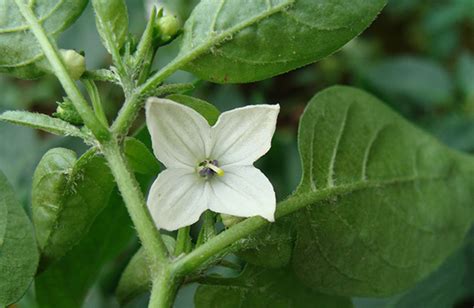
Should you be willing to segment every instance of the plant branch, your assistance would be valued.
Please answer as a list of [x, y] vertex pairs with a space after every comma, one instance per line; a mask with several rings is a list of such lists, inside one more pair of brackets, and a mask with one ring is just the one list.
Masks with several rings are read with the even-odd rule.
[[[259, 216], [253, 216], [235, 225], [211, 239], [188, 254], [176, 260], [172, 265], [173, 271], [179, 276], [184, 276], [194, 271], [233, 244], [237, 245], [236, 247], [232, 246], [232, 248], [238, 248], [238, 241], [250, 235], [257, 230], [270, 223], [270, 222]], [[313, 194], [306, 194], [297, 198], [290, 198], [278, 204], [275, 217], [278, 218], [288, 215], [308, 205], [325, 199], [330, 196], [341, 194], [368, 187], [372, 184], [364, 182], [365, 183], [337, 187], [315, 191]]]
[[171, 271], [165, 270], [159, 272], [155, 275], [156, 277], [153, 282], [150, 300], [148, 307], [151, 308], [172, 308], [173, 304], [178, 287], [179, 283], [178, 282]]
[[130, 170], [126, 161], [124, 158], [117, 142], [115, 140], [103, 145], [103, 152], [106, 159], [113, 174], [126, 205], [139, 237], [145, 250], [153, 265], [159, 265], [162, 267], [167, 267], [169, 262], [167, 249], [159, 233], [147, 208], [143, 195], [133, 174]]
[[104, 141], [110, 139], [110, 134], [108, 130], [99, 120], [95, 115], [73, 80], [70, 76], [56, 47], [49, 39], [47, 34], [39, 22], [32, 10], [21, 0], [15, 0], [16, 3], [21, 13], [30, 26], [30, 30], [32, 31], [41, 47], [46, 57], [49, 61], [54, 72], [74, 106], [83, 120], [85, 125], [90, 129], [96, 138], [100, 141]]

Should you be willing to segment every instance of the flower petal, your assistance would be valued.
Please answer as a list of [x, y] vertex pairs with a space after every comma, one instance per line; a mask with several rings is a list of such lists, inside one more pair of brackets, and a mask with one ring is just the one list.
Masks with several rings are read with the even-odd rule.
[[160, 173], [158, 177], [153, 184], [150, 190], [147, 202], [148, 208], [158, 228], [170, 231], [176, 230], [182, 227], [190, 225], [198, 221], [200, 216], [207, 208], [207, 200], [209, 192], [209, 184], [200, 178], [195, 172], [188, 169], [173, 168], [167, 169]]
[[236, 109], [222, 113], [216, 124], [212, 128], [212, 139], [213, 146], [210, 157], [219, 161], [220, 166], [231, 165], [250, 165], [264, 154], [270, 149], [272, 137], [275, 131], [277, 117], [280, 109], [279, 105], [255, 105]]
[[146, 108], [146, 118], [147, 126], [150, 132], [155, 155], [167, 168], [171, 167], [182, 168], [186, 166], [194, 168], [201, 162], [207, 158], [208, 150], [210, 142], [210, 127], [207, 121], [196, 111], [188, 107], [166, 99], [151, 98], [147, 101]]
[[274, 215], [276, 207], [276, 199], [274, 190], [272, 185], [265, 175], [258, 169], [252, 166], [228, 166], [224, 168], [225, 174], [221, 177], [214, 177], [210, 182], [209, 208], [213, 211], [226, 214], [243, 217], [247, 217], [259, 215], [270, 221], [274, 221]]

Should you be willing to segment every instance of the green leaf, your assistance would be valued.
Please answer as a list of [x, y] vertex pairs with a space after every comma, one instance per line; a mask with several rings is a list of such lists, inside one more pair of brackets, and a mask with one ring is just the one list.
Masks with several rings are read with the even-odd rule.
[[368, 1], [322, 0], [316, 3], [312, 0], [265, 0], [247, 1], [203, 0], [197, 5], [184, 27], [184, 35], [180, 53], [181, 57], [196, 58], [185, 68], [203, 79], [220, 83], [236, 83], [257, 81], [281, 74], [314, 62], [333, 53], [368, 27], [387, 2], [383, 0]]
[[114, 186], [114, 181], [104, 158], [95, 154], [93, 150], [89, 151], [76, 161], [76, 156], [74, 152], [66, 149], [57, 148], [49, 151], [44, 155], [35, 172], [33, 182], [32, 201], [33, 219], [37, 234], [38, 243], [42, 254], [41, 263], [42, 269], [62, 256], [75, 245], [76, 245], [89, 229], [95, 218], [105, 207]]
[[[34, 35], [29, 31], [29, 27], [22, 17], [14, 1], [0, 1], [0, 55], [0, 72], [8, 73], [18, 77], [27, 79], [38, 77], [43, 74], [42, 69], [37, 64], [44, 65], [44, 55]], [[30, 6], [34, 6], [34, 10], [37, 16], [47, 33], [52, 37], [56, 37], [77, 19], [87, 4], [88, 0], [54, 0], [48, 1], [43, 0], [39, 1], [30, 2]]]
[[470, 297], [474, 296], [474, 268], [472, 251], [474, 253], [474, 228], [466, 238], [465, 243], [462, 247], [447, 259], [437, 270], [421, 281], [414, 287], [403, 293], [390, 298], [379, 299], [369, 298], [362, 298], [354, 299], [354, 303], [356, 307], [365, 308], [369, 307], [386, 308], [413, 308], [424, 307], [437, 308], [456, 307], [466, 299]]
[[471, 111], [474, 104], [474, 83], [471, 81], [474, 80], [474, 55], [469, 53], [465, 52], [459, 58], [456, 69], [456, 80], [459, 88], [463, 94], [466, 98], [466, 102], [471, 104]]
[[[141, 247], [132, 258], [123, 272], [118, 285], [116, 292], [117, 297], [120, 303], [123, 305], [127, 303], [136, 297], [150, 290], [152, 283], [151, 281], [150, 268], [149, 264], [146, 258], [145, 251]], [[166, 235], [162, 235], [163, 240], [167, 248], [168, 252], [172, 255], [175, 247], [175, 240], [173, 237]]]
[[472, 157], [449, 149], [393, 112], [374, 97], [362, 91], [347, 87], [333, 87], [316, 95], [310, 102], [301, 120], [298, 139], [303, 169], [303, 178], [295, 194], [286, 202], [297, 205], [300, 209], [292, 219], [297, 231], [297, 239], [293, 253], [292, 262], [296, 274], [305, 284], [323, 292], [342, 295], [373, 296], [390, 295], [406, 289], [437, 268], [460, 244], [473, 221], [474, 162]]
[[42, 144], [34, 130], [23, 127], [17, 127], [6, 123], [0, 122], [0, 138], [2, 146], [0, 146], [0, 168], [14, 188], [18, 198], [21, 203], [25, 203], [30, 198], [31, 192], [31, 179], [37, 163], [40, 157]]
[[5, 307], [19, 300], [27, 290], [36, 272], [39, 256], [34, 235], [33, 227], [22, 207], [16, 199], [12, 188], [5, 177], [0, 171], [0, 213], [2, 216], [0, 219], [0, 271], [1, 275], [0, 284], [0, 306]]
[[96, 14], [96, 22], [97, 28], [103, 43], [109, 53], [113, 54], [112, 50], [120, 50], [127, 39], [128, 31], [128, 17], [127, 8], [124, 0], [91, 0]]
[[193, 109], [202, 115], [208, 121], [209, 125], [213, 125], [217, 122], [220, 112], [215, 106], [203, 100], [190, 96], [179, 94], [174, 94], [166, 97], [169, 99], [189, 107]]
[[311, 290], [301, 284], [288, 269], [274, 270], [269, 270], [251, 266], [247, 266], [241, 274], [235, 278], [217, 278], [217, 280], [211, 280], [209, 285], [201, 285], [197, 290], [195, 296], [195, 302], [196, 308], [213, 307], [225, 308], [230, 307], [295, 307], [318, 307], [337, 308], [352, 307], [351, 299], [347, 298], [321, 294]]
[[137, 252], [132, 258], [127, 266], [123, 272], [118, 285], [116, 292], [117, 297], [119, 301], [122, 305], [130, 301], [136, 297], [149, 290], [151, 283], [151, 277], [148, 263], [146, 259], [145, 252], [141, 247]]
[[292, 254], [295, 238], [294, 229], [288, 218], [283, 218], [266, 227], [254, 235], [247, 238], [245, 248], [238, 252], [237, 255], [251, 264], [271, 268], [278, 268], [286, 266], [290, 261]]
[[387, 59], [378, 63], [365, 72], [367, 81], [372, 88], [379, 94], [381, 98], [386, 100], [395, 106], [398, 104], [409, 105], [416, 105], [428, 109], [448, 104], [452, 101], [454, 88], [450, 76], [446, 70], [435, 62], [429, 61], [425, 59], [413, 57], [397, 57], [399, 58]]
[[160, 166], [157, 160], [147, 147], [147, 146], [137, 139], [129, 137], [124, 140], [124, 152], [131, 167], [133, 171], [137, 173], [144, 174], [154, 175], [158, 174], [160, 170]]
[[90, 137], [78, 128], [76, 126], [72, 125], [67, 122], [60, 119], [50, 117], [44, 114], [27, 112], [25, 111], [8, 111], [0, 114], [0, 121], [3, 121], [18, 125], [25, 126], [33, 128], [42, 130], [50, 133], [58, 135], [71, 136], [77, 137], [88, 140]]
[[117, 190], [115, 190], [106, 207], [99, 215], [84, 238], [62, 258], [52, 265], [35, 279], [36, 296], [40, 307], [57, 307], [80, 308], [89, 290], [96, 282], [99, 275], [109, 263], [121, 257], [120, 253], [124, 251], [134, 236], [134, 230], [125, 206]]

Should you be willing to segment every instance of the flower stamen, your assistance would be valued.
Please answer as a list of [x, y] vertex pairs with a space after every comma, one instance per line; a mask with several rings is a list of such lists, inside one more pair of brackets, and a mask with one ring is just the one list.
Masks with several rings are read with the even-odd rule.
[[219, 176], [223, 176], [224, 174], [224, 170], [220, 168], [217, 160], [205, 160], [199, 164], [197, 171], [201, 177], [209, 178], [216, 174]]

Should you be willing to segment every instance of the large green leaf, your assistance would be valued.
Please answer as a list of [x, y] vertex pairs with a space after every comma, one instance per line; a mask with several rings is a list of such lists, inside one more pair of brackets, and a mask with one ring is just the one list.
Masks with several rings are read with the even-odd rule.
[[290, 218], [283, 218], [272, 224], [267, 226], [253, 236], [251, 236], [246, 239], [246, 248], [244, 248], [238, 252], [238, 256], [251, 264], [269, 268], [277, 268], [285, 266], [290, 262], [292, 254], [295, 238], [294, 229], [289, 219]]
[[108, 263], [120, 257], [120, 253], [129, 245], [134, 236], [134, 231], [125, 206], [122, 201], [119, 192], [115, 191], [112, 195], [107, 206], [96, 219], [88, 232], [77, 246], [76, 246], [57, 262], [52, 265], [35, 279], [36, 296], [40, 307], [60, 307], [77, 308], [82, 307], [82, 303], [88, 292]]
[[32, 225], [22, 207], [15, 197], [12, 188], [5, 177], [0, 171], [0, 216], [0, 251], [0, 306], [4, 307], [19, 300], [26, 291], [32, 280], [36, 271], [39, 257]]
[[222, 83], [250, 82], [268, 78], [314, 62], [334, 52], [359, 34], [370, 25], [385, 4], [385, 0], [366, 1], [362, 0], [318, 0], [257, 0], [253, 1], [237, 0], [203, 0], [196, 7], [184, 26], [184, 36], [180, 56], [198, 57], [186, 69], [206, 80]]
[[399, 294], [389, 298], [378, 299], [370, 298], [359, 298], [354, 300], [355, 308], [367, 308], [371, 307], [382, 308], [412, 308], [425, 307], [436, 308], [459, 307], [463, 306], [461, 303], [470, 297], [474, 296], [474, 265], [473, 261], [474, 243], [474, 228], [466, 238], [464, 245], [444, 262], [438, 269], [405, 293]]
[[341, 308], [352, 307], [351, 300], [348, 298], [326, 295], [318, 293], [309, 289], [300, 283], [288, 269], [270, 270], [260, 268], [252, 266], [247, 266], [241, 274], [235, 278], [221, 278], [217, 280], [210, 281], [208, 285], [201, 285], [197, 290], [195, 296], [195, 304], [197, 308], [217, 307], [222, 308], [244, 307], [279, 308], [296, 307], [300, 308], [309, 307]]
[[[38, 62], [44, 60], [44, 56], [42, 51], [33, 34], [29, 31], [29, 27], [25, 22], [14, 1], [0, 1], [0, 72], [4, 72], [9, 73], [21, 78], [34, 78], [42, 75], [42, 70], [37, 66]], [[48, 34], [55, 37], [75, 21], [75, 20], [82, 12], [88, 1], [86, 0], [39, 0], [28, 2], [32, 8]]]
[[33, 219], [37, 234], [38, 244], [42, 253], [42, 267], [60, 258], [78, 242], [88, 230], [96, 217], [105, 206], [114, 186], [113, 178], [103, 157], [96, 155], [93, 151], [89, 151], [76, 161], [76, 154], [72, 151], [60, 148], [56, 148], [49, 151], [44, 155], [37, 168], [34, 175], [32, 197]]
[[318, 94], [310, 102], [300, 122], [299, 147], [303, 168], [302, 183], [288, 202], [298, 203], [301, 209], [292, 218], [297, 231], [297, 238], [292, 261], [297, 276], [305, 283], [315, 289], [334, 294], [376, 296], [388, 295], [404, 290], [438, 267], [461, 243], [474, 218], [474, 161], [471, 157], [449, 149], [393, 112], [374, 97], [362, 91], [347, 87], [333, 87]]

